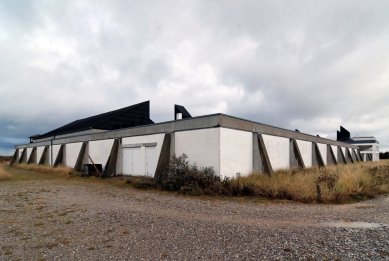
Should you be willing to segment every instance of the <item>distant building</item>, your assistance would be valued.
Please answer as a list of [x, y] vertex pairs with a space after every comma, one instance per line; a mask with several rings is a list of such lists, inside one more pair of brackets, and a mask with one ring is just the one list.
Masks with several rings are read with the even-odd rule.
[[337, 141], [339, 141], [358, 146], [359, 148], [360, 153], [363, 158], [363, 161], [379, 161], [379, 143], [375, 137], [373, 136], [362, 136], [358, 134], [357, 133], [354, 137], [350, 137], [350, 132], [345, 129], [344, 127], [340, 126], [340, 131], [337, 131]]

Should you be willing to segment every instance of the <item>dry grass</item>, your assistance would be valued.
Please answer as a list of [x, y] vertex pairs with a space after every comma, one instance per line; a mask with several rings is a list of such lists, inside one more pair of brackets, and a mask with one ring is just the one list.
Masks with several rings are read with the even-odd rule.
[[0, 155], [0, 163], [8, 163], [12, 160], [12, 156], [8, 156]]
[[63, 166], [59, 166], [54, 168], [50, 166], [45, 165], [29, 164], [15, 164], [11, 166], [7, 165], [3, 165], [3, 169], [11, 175], [10, 180], [14, 181], [23, 180], [29, 180], [52, 179], [62, 179], [67, 178], [78, 175], [80, 174], [72, 168], [67, 167]]
[[[297, 169], [281, 170], [277, 171], [271, 176], [261, 173], [252, 173], [247, 176], [236, 179], [232, 179], [226, 178], [222, 180], [217, 176], [211, 168], [198, 168], [194, 165], [189, 165], [186, 154], [177, 157], [173, 154], [165, 180], [160, 184], [155, 184], [152, 179], [145, 177], [137, 177], [129, 178], [127, 183], [137, 188], [149, 189], [150, 188], [174, 191], [182, 194], [186, 194], [194, 196], [205, 195], [244, 196], [248, 196], [252, 198], [278, 200], [291, 200], [299, 202], [311, 203], [316, 202], [339, 203], [355, 201], [376, 197], [376, 196], [389, 193], [389, 161], [383, 160], [376, 162], [360, 163], [323, 167], [322, 168], [316, 167], [305, 169]], [[321, 192], [319, 198], [317, 187]]]
[[9, 180], [10, 180], [12, 176], [4, 169], [5, 164], [0, 164], [0, 181]]
[[[359, 163], [318, 168], [283, 170], [277, 171], [270, 177], [264, 174], [258, 173], [253, 173], [248, 176], [237, 179], [211, 182], [207, 185], [197, 182], [190, 184], [193, 188], [190, 192], [198, 192], [197, 194], [179, 190], [181, 193], [193, 195], [222, 195], [223, 197], [236, 196], [249, 196], [251, 199], [292, 200], [300, 202], [312, 203], [317, 201], [317, 192], [316, 185], [320, 185], [322, 200], [327, 203], [341, 203], [361, 200], [376, 197], [380, 195], [389, 193], [389, 160], [380, 160], [379, 162]], [[0, 180], [43, 179], [50, 179], [74, 177], [78, 177], [79, 174], [74, 169], [62, 166], [54, 168], [47, 166], [28, 164], [19, 164], [12, 166], [7, 166], [0, 163]], [[103, 180], [95, 178], [88, 179], [88, 184], [92, 181], [107, 185], [122, 185], [130, 183], [133, 187], [147, 189], [156, 188], [151, 178], [143, 177], [133, 177], [125, 180], [119, 179], [111, 179]]]
[[41, 173], [50, 174], [55, 174], [63, 176], [66, 175], [70, 175], [76, 173], [76, 171], [72, 168], [64, 166], [58, 166], [53, 168], [53, 167], [47, 165], [27, 164], [18, 164], [11, 166], [14, 168], [20, 169], [28, 171], [32, 171]]
[[378, 196], [379, 195], [389, 193], [389, 161], [381, 161], [372, 163], [360, 163], [326, 167], [324, 168], [317, 168], [286, 170], [276, 171], [271, 177], [260, 173], [253, 173], [248, 176], [233, 180], [230, 186], [234, 195], [245, 195], [271, 198], [274, 199], [288, 199], [301, 202], [313, 202], [317, 201], [317, 190], [316, 185], [320, 185], [322, 200], [329, 203], [354, 201]]

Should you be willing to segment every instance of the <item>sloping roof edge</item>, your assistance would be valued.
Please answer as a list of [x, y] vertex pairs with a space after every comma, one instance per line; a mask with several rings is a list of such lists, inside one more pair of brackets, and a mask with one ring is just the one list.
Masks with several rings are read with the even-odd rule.
[[155, 123], [150, 119], [150, 113], [149, 109], [150, 105], [149, 106], [150, 101], [146, 101], [136, 104], [132, 105], [119, 109], [99, 114], [81, 119], [76, 120], [62, 126], [39, 136], [32, 138], [37, 140], [39, 139], [46, 138], [52, 136], [66, 134], [85, 130], [92, 129], [101, 129], [97, 127], [114, 119], [120, 116], [143, 105], [147, 105], [147, 124], [151, 124]]

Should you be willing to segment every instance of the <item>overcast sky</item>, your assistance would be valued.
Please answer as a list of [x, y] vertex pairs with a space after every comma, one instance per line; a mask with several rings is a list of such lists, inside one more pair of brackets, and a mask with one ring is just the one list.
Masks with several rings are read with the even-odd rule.
[[64, 1], [38, 0], [34, 1], [0, 0], [0, 154], [11, 154], [14, 144], [29, 143], [27, 137], [37, 133], [42, 134], [75, 120], [149, 100], [151, 104], [151, 119], [157, 122], [173, 120], [173, 104], [184, 105], [193, 117], [220, 112], [280, 127], [335, 139], [340, 124], [350, 131], [352, 136], [356, 134], [374, 136], [379, 140], [381, 151], [389, 151], [389, 1], [229, 1], [225, 0], [215, 1], [146, 1], [111, 0], [103, 1]]

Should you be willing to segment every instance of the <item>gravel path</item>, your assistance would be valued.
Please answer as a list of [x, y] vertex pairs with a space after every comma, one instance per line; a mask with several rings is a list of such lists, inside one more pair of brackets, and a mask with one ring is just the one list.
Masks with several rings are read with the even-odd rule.
[[326, 227], [319, 224], [323, 221], [334, 220], [375, 222], [389, 224], [389, 196], [354, 204], [342, 205], [313, 205], [293, 203], [267, 203], [239, 202], [235, 200], [213, 200], [142, 191], [103, 183], [75, 179], [73, 180], [40, 180], [0, 182], [0, 260], [389, 260], [389, 227], [385, 225], [377, 228], [348, 228]]

